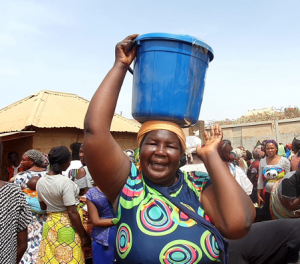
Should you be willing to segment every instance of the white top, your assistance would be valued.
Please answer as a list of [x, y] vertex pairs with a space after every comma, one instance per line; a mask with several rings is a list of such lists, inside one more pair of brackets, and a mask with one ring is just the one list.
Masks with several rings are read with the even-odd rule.
[[183, 171], [187, 172], [198, 171], [202, 172], [207, 173], [206, 167], [205, 167], [204, 163], [199, 163], [201, 164], [187, 164], [181, 167], [180, 170]]
[[74, 169], [78, 169], [82, 167], [82, 164], [80, 160], [72, 160], [70, 164], [70, 165], [67, 170], [62, 172], [62, 175], [68, 177], [68, 174], [70, 170]]
[[44, 202], [47, 206], [47, 211], [52, 212], [61, 212], [66, 210], [66, 206], [78, 205], [79, 203], [78, 197], [79, 193], [79, 187], [70, 179], [60, 174], [55, 175], [47, 175], [43, 177], [37, 182], [36, 189], [38, 193], [38, 200]]

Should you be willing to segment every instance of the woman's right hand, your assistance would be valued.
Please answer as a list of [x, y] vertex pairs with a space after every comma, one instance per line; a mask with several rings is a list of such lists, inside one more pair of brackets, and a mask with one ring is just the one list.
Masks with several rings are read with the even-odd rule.
[[261, 198], [260, 193], [257, 193], [257, 203], [260, 209], [261, 203], [264, 203], [264, 201], [262, 197]]
[[128, 67], [130, 66], [136, 55], [136, 47], [133, 42], [138, 35], [139, 34], [134, 34], [127, 37], [122, 41], [117, 44], [115, 50], [115, 57], [116, 55], [115, 63], [119, 62]]

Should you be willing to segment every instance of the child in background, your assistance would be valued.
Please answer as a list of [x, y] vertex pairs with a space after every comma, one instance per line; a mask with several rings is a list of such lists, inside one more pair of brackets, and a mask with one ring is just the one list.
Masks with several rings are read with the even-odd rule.
[[24, 192], [26, 196], [26, 200], [32, 211], [37, 213], [42, 214], [46, 213], [46, 211], [42, 210], [40, 206], [40, 204], [38, 200], [38, 195], [36, 189], [36, 185], [38, 181], [40, 178], [36, 176], [34, 177], [33, 177], [28, 181], [27, 185], [22, 184], [21, 187], [22, 187], [22, 191]]

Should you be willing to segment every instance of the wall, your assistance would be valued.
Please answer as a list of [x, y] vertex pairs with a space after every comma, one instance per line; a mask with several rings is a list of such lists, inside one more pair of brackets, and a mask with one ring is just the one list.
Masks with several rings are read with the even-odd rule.
[[75, 128], [34, 128], [35, 134], [33, 138], [33, 148], [40, 151], [40, 152], [49, 153], [50, 149], [54, 147], [63, 145], [69, 147], [74, 142], [83, 142], [83, 139], [84, 135], [83, 130]]
[[123, 151], [128, 150], [126, 149], [131, 149], [133, 150], [137, 148], [138, 147], [137, 140], [137, 133], [121, 132], [112, 132], [112, 135], [116, 141], [121, 147]]
[[[243, 124], [228, 126], [221, 126], [223, 131], [223, 138], [231, 141], [234, 149], [239, 146], [243, 146], [251, 151], [255, 146], [257, 141], [261, 141], [267, 139], [273, 139], [280, 143], [286, 144], [291, 143], [294, 137], [299, 138], [300, 140], [300, 117], [295, 119], [284, 120], [274, 121], [270, 121], [253, 123]], [[209, 132], [209, 128], [205, 130]]]

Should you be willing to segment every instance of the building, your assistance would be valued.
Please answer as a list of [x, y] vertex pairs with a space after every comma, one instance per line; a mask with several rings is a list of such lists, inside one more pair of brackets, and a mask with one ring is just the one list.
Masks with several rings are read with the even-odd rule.
[[[21, 157], [24, 152], [30, 149], [36, 149], [47, 154], [52, 147], [62, 145], [68, 146], [74, 142], [82, 142], [84, 137], [83, 126], [84, 119], [89, 103], [89, 101], [74, 94], [42, 90], [39, 92], [29, 96], [6, 107], [0, 110], [0, 139], [2, 140], [3, 148], [1, 175], [2, 176], [7, 165], [6, 161], [7, 153], [11, 151], [16, 151]], [[111, 130], [112, 135], [123, 150], [136, 148], [137, 144], [136, 137], [140, 127], [138, 123], [133, 122], [119, 115], [115, 114], [112, 121]]]

